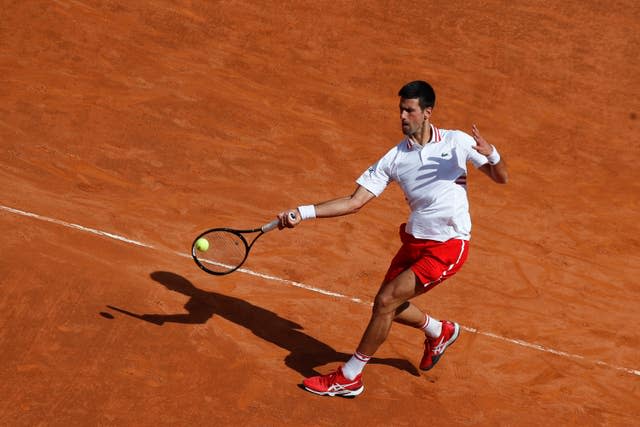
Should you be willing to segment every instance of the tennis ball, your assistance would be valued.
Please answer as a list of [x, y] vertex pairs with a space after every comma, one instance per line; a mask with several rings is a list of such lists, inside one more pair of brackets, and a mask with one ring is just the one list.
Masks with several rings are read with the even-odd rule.
[[203, 252], [207, 251], [209, 248], [209, 244], [208, 240], [204, 238], [201, 238], [196, 241], [196, 249]]

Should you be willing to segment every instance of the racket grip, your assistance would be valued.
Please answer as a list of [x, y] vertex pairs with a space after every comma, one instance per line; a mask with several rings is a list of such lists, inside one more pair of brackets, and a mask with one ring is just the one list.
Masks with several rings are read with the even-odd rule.
[[280, 219], [276, 219], [262, 226], [261, 230], [266, 233], [278, 227], [280, 221], [278, 220]]
[[[261, 230], [265, 233], [274, 229], [277, 228], [280, 222], [278, 218], [262, 226]], [[290, 211], [289, 216], [290, 220], [294, 220], [297, 218], [296, 217], [295, 213], [291, 212]]]

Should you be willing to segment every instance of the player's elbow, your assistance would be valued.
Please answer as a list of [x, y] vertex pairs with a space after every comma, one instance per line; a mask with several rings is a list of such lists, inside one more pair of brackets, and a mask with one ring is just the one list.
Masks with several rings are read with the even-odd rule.
[[350, 196], [348, 196], [347, 201], [348, 209], [350, 214], [356, 213], [374, 197], [374, 194], [364, 188], [365, 187], [358, 186], [355, 192]]
[[366, 204], [367, 200], [360, 197], [355, 197], [351, 196], [348, 201], [348, 213], [350, 214], [354, 214], [360, 211], [361, 208]]
[[349, 209], [348, 213], [350, 214], [354, 214], [358, 212], [364, 205], [364, 204], [352, 199], [349, 204]]

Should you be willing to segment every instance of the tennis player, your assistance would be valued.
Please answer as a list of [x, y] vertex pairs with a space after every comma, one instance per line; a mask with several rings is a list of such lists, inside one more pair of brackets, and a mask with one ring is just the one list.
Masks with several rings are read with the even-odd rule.
[[[390, 182], [395, 181], [402, 188], [411, 210], [407, 223], [401, 225], [399, 230], [401, 246], [391, 263], [375, 298], [371, 317], [353, 357], [334, 372], [305, 379], [302, 384], [309, 392], [332, 396], [358, 396], [363, 390], [362, 371], [367, 363], [386, 339], [393, 321], [417, 328], [425, 334], [424, 351], [419, 366], [423, 370], [430, 370], [441, 358], [448, 347], [455, 342], [461, 332], [458, 323], [446, 320], [441, 321], [421, 311], [409, 300], [432, 289], [458, 272], [468, 256], [471, 225], [467, 192], [467, 163], [469, 162], [498, 183], [506, 183], [508, 178], [507, 168], [497, 149], [484, 139], [474, 124], [469, 135], [461, 131], [439, 129], [430, 122], [435, 102], [435, 91], [426, 81], [413, 81], [402, 87], [398, 93], [403, 139], [357, 179], [357, 187], [352, 195], [312, 205], [305, 205], [279, 213], [280, 227], [294, 227], [304, 219], [333, 217], [356, 213], [371, 200], [381, 194]], [[294, 219], [289, 215], [291, 211], [296, 214]]]

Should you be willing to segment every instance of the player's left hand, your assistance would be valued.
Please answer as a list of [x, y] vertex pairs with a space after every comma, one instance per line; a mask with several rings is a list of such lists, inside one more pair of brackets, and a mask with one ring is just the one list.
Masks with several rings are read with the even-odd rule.
[[476, 142], [476, 146], [472, 146], [476, 151], [485, 156], [489, 155], [494, 151], [494, 147], [485, 140], [481, 135], [476, 125], [474, 123], [472, 126], [472, 136]]

